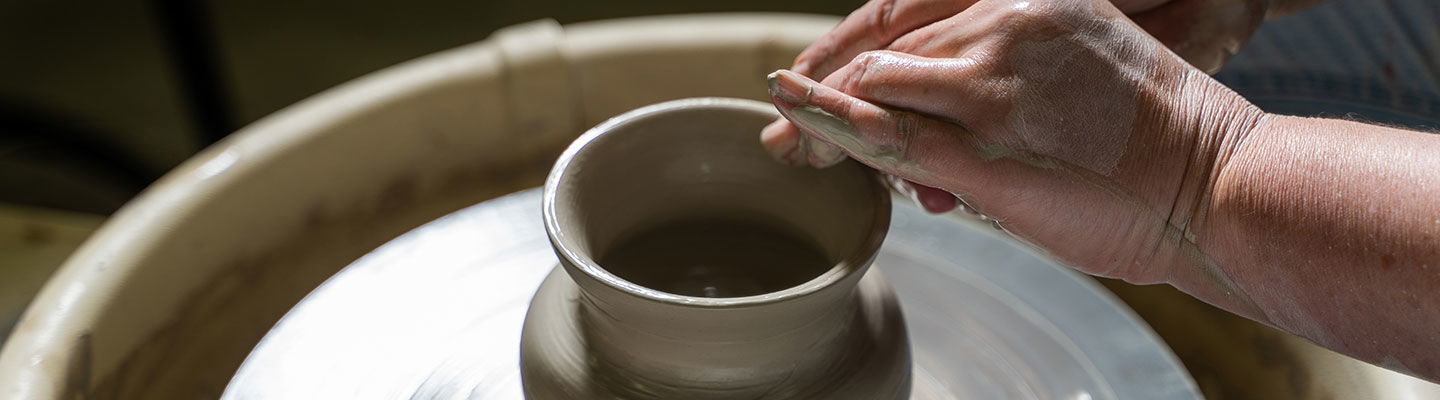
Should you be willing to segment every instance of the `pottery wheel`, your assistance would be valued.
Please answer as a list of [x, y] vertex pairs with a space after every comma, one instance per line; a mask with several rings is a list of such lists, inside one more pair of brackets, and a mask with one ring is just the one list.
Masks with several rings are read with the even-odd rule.
[[[228, 385], [225, 399], [322, 398], [522, 399], [518, 362], [521, 329], [529, 301], [541, 281], [557, 263], [540, 220], [540, 189], [532, 189], [468, 207], [404, 234], [344, 268], [301, 301], [263, 338]], [[875, 262], [895, 288], [907, 322], [915, 365], [913, 399], [1195, 399], [1199, 391], [1171, 352], [1126, 306], [1095, 282], [1046, 259], [979, 222], [928, 215], [897, 198], [890, 233]]]

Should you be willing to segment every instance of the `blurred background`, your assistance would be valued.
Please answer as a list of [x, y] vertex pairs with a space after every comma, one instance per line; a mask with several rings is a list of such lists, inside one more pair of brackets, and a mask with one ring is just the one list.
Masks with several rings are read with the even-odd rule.
[[721, 1], [428, 0], [400, 2], [323, 0], [291, 1], [220, 1], [154, 0], [78, 1], [0, 0], [0, 202], [102, 215], [113, 212], [146, 185], [200, 149], [255, 120], [323, 90], [362, 75], [419, 56], [483, 39], [499, 27], [549, 17], [564, 23], [642, 15], [737, 11], [779, 11], [844, 15], [864, 2], [859, 0]]
[[846, 15], [863, 0], [714, 0], [692, 1], [636, 0], [585, 1], [567, 0], [424, 0], [403, 2], [320, 0], [284, 1], [125, 0], [95, 1], [0, 0], [0, 344], [53, 270], [111, 214], [155, 180], [192, 155], [255, 120], [346, 81], [427, 54], [481, 40], [502, 27], [549, 17], [564, 23], [661, 14], [761, 11]]

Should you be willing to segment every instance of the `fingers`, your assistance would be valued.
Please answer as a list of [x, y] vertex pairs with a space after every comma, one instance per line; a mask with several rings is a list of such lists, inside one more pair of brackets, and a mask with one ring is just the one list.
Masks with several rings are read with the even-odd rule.
[[1001, 99], [1012, 83], [1000, 78], [1005, 75], [983, 72], [982, 65], [976, 58], [929, 58], [890, 51], [873, 51], [862, 54], [827, 78], [826, 83], [847, 94], [865, 101], [936, 116], [951, 121], [964, 121], [967, 115], [984, 114], [988, 105], [999, 103], [990, 99]]
[[1003, 21], [1010, 13], [992, 11], [996, 3], [977, 4], [954, 15], [908, 32], [893, 40], [885, 49], [928, 57], [947, 58], [960, 56], [975, 43], [983, 39], [1004, 34], [1015, 22]]
[[793, 166], [805, 165], [804, 160], [799, 157], [801, 133], [795, 127], [782, 117], [763, 128], [761, 132], [761, 144], [772, 158]]
[[[845, 158], [839, 147], [817, 140], [809, 140], [806, 144], [807, 136], [787, 120], [782, 118], [762, 130], [762, 143], [774, 158], [791, 165], [800, 165], [828, 166], [837, 163]], [[943, 213], [957, 208], [958, 201], [953, 194], [944, 190], [897, 178], [892, 178], [894, 189], [908, 197], [922, 208], [931, 213]], [[828, 159], [809, 158], [810, 154], [821, 153], [825, 151], [811, 151], [807, 149], [821, 145], [826, 149], [834, 149], [835, 157]]]
[[762, 129], [761, 136], [762, 145], [772, 157], [777, 160], [793, 166], [812, 166], [822, 168], [832, 166], [845, 159], [845, 154], [839, 148], [824, 142], [808, 138], [786, 119], [782, 118]]
[[958, 199], [951, 193], [942, 189], [932, 187], [908, 181], [905, 182], [914, 189], [914, 194], [912, 199], [928, 212], [933, 213], [944, 213], [955, 209], [958, 204]]
[[807, 135], [800, 135], [800, 148], [806, 149], [806, 162], [811, 165], [818, 168], [823, 168], [832, 166], [846, 159], [846, 155], [841, 148], [829, 143], [819, 140]]
[[956, 209], [959, 204], [959, 198], [947, 191], [888, 175], [883, 175], [893, 190], [911, 199], [915, 204], [928, 212], [937, 214], [946, 212]]
[[[816, 140], [811, 141], [803, 147], [801, 141], [805, 137], [803, 133], [786, 119], [782, 118], [762, 129], [762, 144], [774, 158], [790, 165], [801, 166], [807, 165], [828, 166], [843, 160], [845, 156], [838, 147]], [[914, 201], [916, 205], [931, 213], [945, 213], [958, 207], [958, 199], [947, 191], [887, 175], [890, 179], [894, 189]], [[821, 145], [835, 150], [836, 157], [832, 160], [812, 160], [807, 155], [811, 153], [807, 147]], [[819, 161], [826, 164], [818, 164], [814, 161]]]
[[844, 153], [861, 162], [888, 173], [932, 187], [942, 187], [943, 179], [931, 172], [937, 170], [955, 170], [956, 164], [976, 159], [973, 147], [964, 142], [971, 134], [957, 125], [909, 112], [889, 110], [850, 96], [793, 72], [780, 70], [770, 76], [772, 99], [785, 117], [808, 136], [839, 147]]
[[[801, 53], [796, 59], [793, 71], [822, 79], [864, 51], [883, 48], [896, 39], [916, 29], [946, 18], [974, 4], [975, 0], [872, 0], [855, 11], [837, 26]], [[762, 143], [770, 154], [778, 160], [794, 165], [830, 166], [844, 159], [843, 154], [838, 148], [821, 141], [809, 140], [792, 125], [782, 119], [762, 129]]]
[[893, 41], [911, 31], [956, 14], [974, 4], [977, 0], [871, 0], [848, 16], [837, 26], [801, 53], [795, 60], [793, 72], [822, 79], [857, 55], [865, 51], [885, 48]]
[[[899, 37], [906, 36], [914, 30], [945, 19], [962, 11], [974, 4], [976, 0], [873, 0], [861, 7], [797, 57], [793, 71], [822, 80], [838, 68], [847, 64], [857, 55], [865, 51], [883, 48]], [[809, 139], [791, 124], [782, 120], [765, 127], [761, 132], [762, 143], [770, 154], [778, 160], [793, 165], [831, 166], [845, 158], [840, 149], [823, 141]]]

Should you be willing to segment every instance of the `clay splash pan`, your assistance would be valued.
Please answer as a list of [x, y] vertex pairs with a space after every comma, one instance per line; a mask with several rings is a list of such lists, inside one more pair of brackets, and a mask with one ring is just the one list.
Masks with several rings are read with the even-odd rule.
[[[532, 296], [558, 263], [542, 221], [540, 188], [519, 192], [462, 209], [408, 232], [349, 265], [312, 292], [275, 325], [245, 361], [227, 387], [225, 398], [448, 398], [523, 399], [520, 362], [522, 328]], [[903, 311], [911, 357], [911, 399], [1022, 398], [1099, 399], [1115, 398], [1198, 399], [1196, 387], [1167, 347], [1118, 300], [1093, 281], [1049, 261], [983, 223], [957, 215], [931, 216], [901, 200], [893, 202], [888, 235], [871, 265], [891, 283]]]

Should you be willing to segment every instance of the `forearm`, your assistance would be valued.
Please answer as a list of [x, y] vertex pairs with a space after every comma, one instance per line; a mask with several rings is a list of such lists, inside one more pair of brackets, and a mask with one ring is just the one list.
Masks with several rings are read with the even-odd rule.
[[[1213, 265], [1262, 314], [1250, 316], [1361, 359], [1433, 379], [1440, 378], [1440, 284], [1440, 135], [1401, 130], [1340, 120], [1268, 116], [1249, 134], [1236, 139], [1216, 171], [1201, 248]], [[1196, 282], [1174, 282], [1179, 286], [1204, 284]]]

